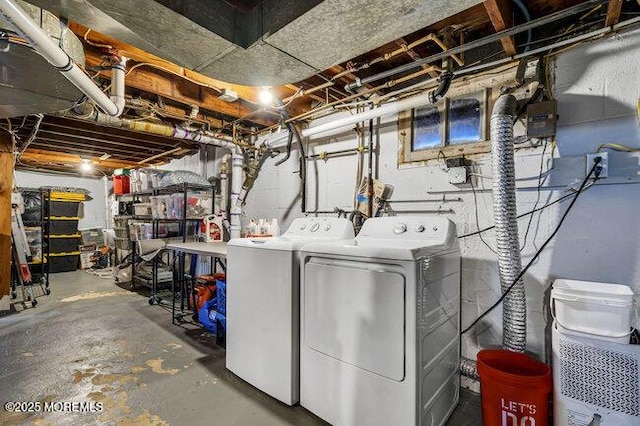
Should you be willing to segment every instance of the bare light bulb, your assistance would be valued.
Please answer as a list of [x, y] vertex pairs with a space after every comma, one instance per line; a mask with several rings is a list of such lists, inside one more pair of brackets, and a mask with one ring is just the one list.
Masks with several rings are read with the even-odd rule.
[[88, 159], [82, 159], [81, 170], [84, 172], [88, 172], [92, 170], [92, 168], [93, 168]]
[[264, 105], [272, 105], [273, 101], [273, 94], [270, 90], [269, 88], [265, 88], [260, 92], [259, 96], [260, 102]]

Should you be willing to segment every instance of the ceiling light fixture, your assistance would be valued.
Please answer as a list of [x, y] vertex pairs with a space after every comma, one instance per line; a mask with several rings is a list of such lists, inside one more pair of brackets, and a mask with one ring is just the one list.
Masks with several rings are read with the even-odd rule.
[[92, 164], [90, 164], [89, 159], [80, 159], [82, 160], [81, 169], [84, 172], [90, 172], [93, 168]]
[[272, 105], [273, 103], [273, 94], [270, 89], [269, 87], [264, 87], [266, 88], [263, 88], [259, 95], [260, 102], [264, 105]]

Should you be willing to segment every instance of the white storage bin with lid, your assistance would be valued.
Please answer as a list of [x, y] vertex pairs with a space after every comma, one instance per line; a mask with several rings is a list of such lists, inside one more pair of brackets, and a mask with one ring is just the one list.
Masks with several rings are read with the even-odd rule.
[[562, 279], [556, 279], [551, 290], [551, 310], [552, 314], [565, 333], [573, 331], [587, 334], [594, 338], [599, 338], [620, 343], [626, 343], [631, 332], [634, 307], [634, 294], [631, 288], [625, 285]]

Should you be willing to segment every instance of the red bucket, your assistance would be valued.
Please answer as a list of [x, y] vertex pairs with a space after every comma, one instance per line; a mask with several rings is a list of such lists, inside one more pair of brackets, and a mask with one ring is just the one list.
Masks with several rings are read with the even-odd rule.
[[510, 351], [497, 349], [499, 350], [483, 350], [478, 353], [477, 360], [478, 373], [480, 377], [483, 423], [484, 426], [546, 426], [548, 422], [548, 404], [552, 386], [551, 370], [549, 366], [527, 355]]

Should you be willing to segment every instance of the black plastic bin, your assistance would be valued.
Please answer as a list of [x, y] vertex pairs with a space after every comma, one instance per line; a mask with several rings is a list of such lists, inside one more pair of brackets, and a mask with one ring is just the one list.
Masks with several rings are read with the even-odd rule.
[[69, 220], [65, 219], [55, 219], [51, 218], [49, 224], [49, 235], [74, 235], [78, 233], [78, 220], [76, 219]]
[[66, 253], [77, 252], [79, 249], [79, 236], [67, 237], [61, 237], [52, 236], [48, 239], [49, 245], [49, 249], [50, 253]]
[[49, 200], [46, 204], [46, 214], [55, 217], [78, 217], [79, 212], [80, 202], [66, 201], [53, 201]]
[[48, 259], [50, 273], [75, 271], [78, 269], [79, 259], [79, 253], [75, 253], [71, 254], [51, 254]]

